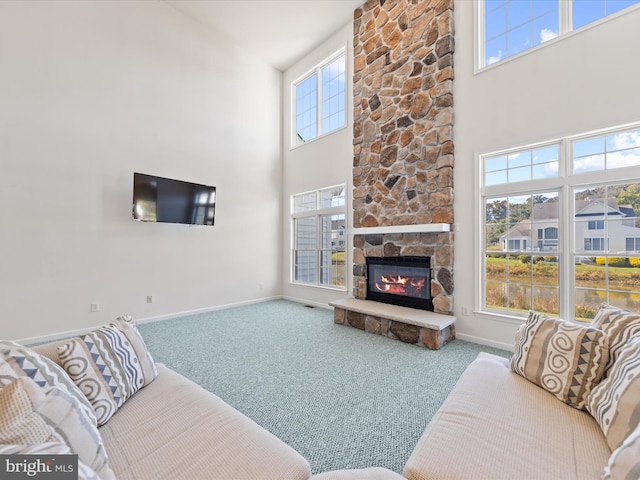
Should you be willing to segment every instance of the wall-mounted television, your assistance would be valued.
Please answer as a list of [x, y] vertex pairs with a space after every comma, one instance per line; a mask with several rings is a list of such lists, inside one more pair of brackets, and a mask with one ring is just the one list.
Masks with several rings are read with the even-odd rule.
[[138, 221], [176, 223], [195, 225], [214, 225], [216, 187], [177, 180], [145, 174], [135, 172], [133, 186], [133, 219]]

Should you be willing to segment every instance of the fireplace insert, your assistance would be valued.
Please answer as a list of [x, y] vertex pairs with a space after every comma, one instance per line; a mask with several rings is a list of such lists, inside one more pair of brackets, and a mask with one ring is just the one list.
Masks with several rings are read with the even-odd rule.
[[408, 256], [404, 257], [366, 257], [367, 273], [367, 286], [366, 299], [386, 303], [426, 310], [434, 311], [431, 295], [431, 278], [430, 257], [421, 257]]

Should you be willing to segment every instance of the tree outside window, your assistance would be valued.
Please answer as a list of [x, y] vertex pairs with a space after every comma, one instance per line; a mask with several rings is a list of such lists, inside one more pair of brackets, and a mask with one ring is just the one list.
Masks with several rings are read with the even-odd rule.
[[[481, 311], [524, 317], [529, 309], [581, 321], [591, 320], [603, 302], [634, 311], [640, 311], [640, 131], [637, 125], [632, 128], [617, 128], [604, 133], [590, 134], [567, 138], [551, 144], [481, 156], [482, 172], [481, 203], [484, 231], [481, 276]], [[545, 164], [546, 174], [534, 175], [534, 168]]]

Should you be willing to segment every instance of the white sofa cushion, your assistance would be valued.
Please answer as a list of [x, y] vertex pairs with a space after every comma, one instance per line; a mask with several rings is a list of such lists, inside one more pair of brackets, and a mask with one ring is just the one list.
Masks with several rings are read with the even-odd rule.
[[411, 480], [480, 479], [503, 480], [595, 479], [599, 478], [611, 452], [597, 423], [587, 412], [575, 409], [561, 402], [544, 390], [511, 371], [508, 359], [481, 352], [464, 372], [450, 394], [427, 427], [405, 466], [402, 475]]
[[510, 364], [513, 371], [555, 395], [560, 400], [579, 409], [585, 409], [586, 399], [591, 390], [602, 378], [608, 357], [608, 345], [606, 336], [601, 330], [550, 317], [531, 311], [528, 320], [520, 328], [516, 337], [514, 352]]
[[369, 467], [371, 468], [355, 469], [345, 469], [325, 472], [312, 476], [310, 480], [405, 480], [404, 477], [388, 469], [380, 467]]
[[107, 424], [99, 428], [109, 457], [109, 463], [118, 479], [156, 480], [160, 478], [172, 479], [243, 480], [307, 480], [311, 475], [309, 463], [292, 448], [211, 393], [163, 365], [157, 364], [158, 375], [155, 381], [140, 391], [123, 405]]

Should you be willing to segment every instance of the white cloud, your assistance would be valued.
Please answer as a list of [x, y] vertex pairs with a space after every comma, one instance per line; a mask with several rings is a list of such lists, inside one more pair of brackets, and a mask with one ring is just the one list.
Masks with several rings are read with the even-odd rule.
[[582, 173], [592, 171], [597, 171], [604, 170], [604, 155], [600, 154], [595, 155], [591, 155], [586, 157], [576, 158], [574, 165], [574, 173]]
[[607, 168], [618, 168], [630, 166], [635, 166], [640, 165], [640, 155], [638, 151], [617, 152], [609, 153], [607, 156]]
[[543, 170], [545, 174], [545, 178], [550, 177], [557, 177], [558, 175], [558, 162], [556, 161], [557, 162], [552, 162], [544, 164], [543, 165]]
[[504, 55], [502, 51], [500, 50], [498, 50], [497, 55], [493, 56], [489, 56], [487, 60], [487, 65], [490, 65], [499, 61], [503, 59], [504, 57]]
[[[612, 135], [607, 138], [609, 145], [615, 147], [612, 149], [619, 150], [626, 149], [640, 146], [640, 129], [635, 131], [625, 132], [623, 133]], [[610, 146], [608, 150], [611, 150]]]
[[543, 43], [557, 37], [558, 35], [557, 33], [552, 31], [553, 30], [546, 29], [542, 29], [540, 32], [540, 39], [542, 43]]

